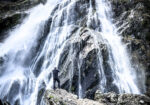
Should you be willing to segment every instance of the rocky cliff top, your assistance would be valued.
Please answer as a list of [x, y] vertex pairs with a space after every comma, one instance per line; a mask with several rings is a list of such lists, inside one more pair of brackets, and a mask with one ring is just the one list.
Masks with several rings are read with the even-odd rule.
[[103, 105], [105, 104], [101, 103], [91, 100], [87, 99], [78, 99], [77, 95], [72, 94], [67, 92], [67, 91], [62, 89], [59, 89], [55, 90], [47, 90], [45, 93], [44, 99], [43, 99], [45, 104], [48, 105]]

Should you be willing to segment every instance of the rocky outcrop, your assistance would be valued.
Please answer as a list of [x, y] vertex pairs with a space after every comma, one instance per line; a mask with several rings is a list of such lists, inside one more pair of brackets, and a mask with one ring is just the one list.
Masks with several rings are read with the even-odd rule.
[[[70, 37], [65, 46], [61, 55], [60, 61], [59, 64], [59, 69], [61, 70], [60, 74], [61, 86], [62, 88], [67, 90], [76, 94], [78, 94], [79, 88], [79, 82], [76, 82], [80, 80], [82, 88], [82, 97], [92, 98], [93, 100], [95, 91], [99, 88], [99, 84], [100, 80], [98, 68], [99, 62], [98, 63], [99, 58], [97, 57], [100, 51], [102, 54], [104, 61], [103, 63], [106, 64], [108, 51], [106, 45], [103, 40], [100, 33], [95, 31], [88, 28], [81, 27], [74, 31], [73, 32], [74, 34]], [[96, 41], [96, 38], [99, 38], [98, 42], [94, 42], [95, 39]], [[111, 88], [111, 83], [109, 85]], [[107, 71], [108, 70], [104, 71], [107, 72]]]
[[43, 98], [42, 105], [103, 105], [105, 104], [101, 103], [91, 100], [87, 99], [77, 99], [79, 98], [75, 95], [67, 92], [67, 91], [60, 89], [56, 89], [58, 90], [48, 90], [46, 91], [44, 96]]
[[113, 92], [106, 93], [102, 93], [98, 90], [96, 91], [94, 100], [84, 99], [77, 99], [79, 98], [75, 95], [71, 93], [69, 93], [65, 90], [59, 89], [55, 89], [57, 90], [46, 90], [44, 94], [44, 96], [42, 100], [42, 105], [149, 105], [150, 103], [150, 97], [143, 95], [126, 94], [117, 94]]
[[144, 95], [126, 94], [128, 93], [124, 94], [117, 94], [113, 92], [106, 93], [102, 93], [98, 90], [97, 92], [96, 90], [95, 96], [95, 100], [99, 102], [106, 103], [106, 105], [149, 105], [150, 103], [150, 97], [148, 97]]

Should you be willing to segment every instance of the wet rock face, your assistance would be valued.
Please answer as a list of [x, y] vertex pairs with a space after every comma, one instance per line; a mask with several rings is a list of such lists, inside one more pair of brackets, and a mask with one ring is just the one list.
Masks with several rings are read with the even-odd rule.
[[[77, 34], [78, 27], [76, 27], [72, 32], [71, 37], [67, 44], [64, 48], [59, 64], [59, 68], [63, 71], [60, 75], [62, 86], [62, 88], [66, 89], [66, 90], [74, 92], [78, 95], [78, 85], [79, 75], [79, 71], [80, 69], [81, 77], [81, 83], [83, 86], [83, 97], [94, 98], [93, 94], [96, 90], [98, 87], [99, 80], [96, 62], [98, 57], [97, 56], [98, 52], [97, 48], [93, 48], [93, 42], [94, 42], [91, 35], [90, 35], [89, 31], [85, 30], [80, 31], [79, 37], [82, 39], [74, 42], [75, 37], [72, 36], [77, 36], [76, 32]], [[119, 30], [120, 33], [123, 37], [123, 41], [128, 44], [129, 53], [131, 53], [131, 60], [133, 63], [134, 68], [136, 69], [138, 74], [142, 73], [141, 70], [146, 70], [146, 73], [149, 74], [148, 71], [149, 64], [148, 63], [150, 59], [149, 57], [149, 53], [147, 52], [149, 48], [149, 42], [146, 38], [147, 32], [143, 27], [145, 26], [145, 21], [147, 21], [148, 17], [142, 16], [144, 11], [145, 14], [145, 9], [146, 7], [139, 1], [134, 2], [130, 2], [127, 0], [119, 0], [121, 1], [109, 0], [112, 1], [112, 5], [114, 13], [114, 17], [117, 22], [117, 26], [120, 27]], [[80, 27], [87, 27], [87, 18], [86, 14], [90, 11], [88, 11], [89, 1], [87, 0], [78, 0], [74, 3], [76, 4], [70, 5], [74, 8], [68, 9], [69, 16], [73, 16], [72, 17], [68, 17], [68, 24], [76, 25]], [[107, 86], [108, 91], [112, 90], [113, 88], [116, 93], [118, 91], [116, 87], [111, 84], [113, 80], [112, 77], [108, 63], [108, 53], [107, 48], [103, 42], [101, 42], [100, 46], [102, 46], [101, 53], [102, 51], [103, 61], [104, 67], [107, 80], [108, 80], [106, 84]], [[67, 18], [67, 15], [63, 15], [67, 13], [67, 9], [65, 9], [62, 13], [63, 17], [61, 18], [59, 26], [63, 26], [64, 24], [64, 19]], [[100, 26], [100, 23], [95, 23], [93, 18], [93, 21], [89, 26], [90, 29], [94, 29], [101, 30], [96, 28], [98, 27], [96, 26]], [[64, 4], [59, 6], [59, 8], [61, 7], [62, 8], [67, 6], [71, 4], [69, 0], [68, 2]], [[142, 85], [137, 87], [144, 89], [145, 84]], [[95, 5], [94, 0], [92, 2], [93, 10], [95, 7]], [[139, 76], [136, 78], [141, 79], [145, 79], [145, 77], [141, 77]], [[58, 16], [56, 16], [55, 20], [59, 20]], [[146, 25], [146, 30], [148, 29], [149, 25]], [[148, 81], [149, 76], [147, 74], [147, 79]], [[143, 94], [146, 90], [142, 90]], [[141, 35], [139, 37], [139, 33], [140, 31]], [[79, 6], [83, 4], [83, 7]], [[140, 14], [138, 14], [138, 11], [140, 11]], [[148, 82], [147, 81], [147, 86], [148, 86]], [[133, 5], [135, 6], [130, 6]], [[76, 8], [79, 7], [81, 8]]]
[[109, 105], [109, 104], [112, 105], [149, 105], [150, 103], [150, 97], [148, 97], [144, 95], [140, 95], [126, 94], [117, 94], [113, 92], [106, 93], [102, 93], [98, 90], [97, 92], [96, 90], [95, 96], [95, 100], [99, 102], [105, 103]]
[[[54, 22], [52, 27], [54, 28], [59, 27], [61, 27], [67, 24], [68, 25], [75, 25], [81, 27], [87, 27], [88, 16], [89, 12], [90, 0], [77, 0], [73, 1], [69, 0], [67, 0], [62, 3], [58, 4], [54, 10], [54, 15], [53, 20]], [[89, 26], [91, 29], [95, 29], [100, 30], [99, 25], [100, 27], [100, 21], [98, 21], [98, 17], [96, 20], [94, 17], [91, 17], [91, 21], [92, 21], [89, 25]], [[92, 0], [92, 1], [91, 5], [93, 6], [92, 13], [92, 15], [97, 15], [95, 7], [96, 6], [95, 4], [95, 0]]]
[[[79, 81], [79, 70], [82, 70], [80, 71], [81, 77], [81, 83], [84, 84], [85, 88], [87, 88], [91, 86], [90, 85], [98, 80], [98, 77], [96, 78], [94, 79], [94, 78], [94, 74], [98, 74], [98, 71], [95, 70], [96, 64], [94, 64], [96, 59], [96, 47], [95, 49], [91, 47], [91, 48], [88, 49], [88, 46], [92, 46], [92, 42], [86, 42], [91, 39], [91, 36], [87, 33], [84, 37], [81, 33], [80, 35], [82, 36], [74, 37], [75, 36], [74, 34], [72, 38], [70, 38], [69, 42], [68, 42], [66, 47], [64, 48], [64, 52], [62, 53], [62, 57], [60, 61], [60, 68], [63, 70], [60, 76], [61, 80], [63, 79], [62, 83], [62, 87], [68, 90], [75, 92], [77, 95], [78, 93], [78, 85], [79, 85], [77, 81]], [[87, 50], [89, 52], [84, 52], [83, 50]], [[69, 75], [72, 74], [71, 76]], [[91, 79], [91, 80], [88, 80], [89, 79]], [[88, 84], [89, 86], [87, 86]], [[82, 39], [83, 38], [85, 39]], [[83, 57], [80, 57], [81, 56]], [[69, 79], [70, 78], [72, 79]]]
[[[97, 33], [93, 30], [91, 30], [87, 28], [78, 28], [76, 32], [75, 31], [71, 37], [70, 37], [63, 50], [60, 60], [59, 65], [59, 69], [61, 70], [60, 74], [61, 86], [62, 88], [67, 90], [76, 94], [78, 94], [79, 88], [79, 78], [82, 78], [80, 82], [82, 87], [82, 97], [92, 98], [93, 100], [95, 91], [99, 88], [99, 84], [100, 80], [98, 69], [98, 54], [99, 48], [99, 46], [102, 53], [102, 56], [104, 56], [104, 66], [105, 64], [107, 69], [106, 61], [105, 63], [105, 61], [109, 58], [105, 57], [108, 56], [107, 49], [103, 40], [100, 41], [98, 46], [95, 46], [94, 39], [94, 38], [92, 35], [92, 34], [100, 36], [100, 33]], [[111, 84], [108, 83], [110, 87], [111, 87]], [[110, 71], [104, 71], [107, 73]]]
[[55, 11], [55, 12], [59, 11], [59, 14], [55, 14], [57, 15], [55, 16], [53, 21], [57, 21], [58, 22], [54, 22], [53, 28], [57, 27], [60, 26], [58, 27], [65, 25], [65, 24], [67, 20], [67, 24], [70, 25], [76, 25], [85, 27], [86, 26], [87, 16], [84, 14], [88, 14], [88, 9], [87, 9], [89, 6], [89, 1], [87, 0], [77, 0], [73, 2], [70, 0], [68, 0], [63, 3], [58, 5], [58, 7]]
[[[131, 56], [131, 60], [133, 63], [134, 68], [136, 68], [136, 69], [140, 75], [141, 70], [145, 70], [146, 78], [146, 90], [149, 95], [150, 85], [150, 45], [150, 4], [149, 6], [150, 2], [149, 0], [108, 0], [111, 1], [114, 14], [114, 17], [117, 24], [116, 24], [120, 33], [123, 37], [123, 43], [124, 41], [127, 45]], [[143, 79], [145, 78], [139, 77], [137, 78], [141, 79]], [[144, 89], [143, 92], [145, 92]], [[139, 87], [141, 87], [140, 85]]]
[[[60, 58], [59, 63], [59, 68], [61, 71], [60, 75], [61, 85], [62, 88], [72, 92], [78, 94], [79, 69], [80, 70], [81, 77], [81, 82], [83, 90], [83, 97], [94, 97], [94, 93], [95, 91], [98, 87], [99, 79], [98, 75], [99, 76], [96, 66], [97, 68], [97, 56], [96, 56], [98, 51], [96, 47], [94, 49], [94, 41], [91, 35], [90, 34], [89, 30], [87, 30], [83, 27], [87, 27], [87, 22], [90, 3], [90, 1], [88, 0], [77, 0], [73, 2], [71, 0], [67, 0], [67, 1], [57, 5], [55, 9], [53, 10], [52, 14], [52, 19], [53, 23], [51, 25], [51, 30], [55, 29], [57, 27], [61, 27], [67, 24], [72, 26], [69, 37], [68, 36], [67, 41]], [[93, 21], [90, 25], [90, 29], [94, 29], [98, 27], [100, 23], [96, 23], [96, 25]], [[92, 6], [95, 7], [95, 3], [96, 2], [92, 1]]]
[[[19, 83], [19, 81], [15, 81], [10, 88], [11, 88], [9, 92], [8, 91], [9, 95], [4, 96], [4, 93], [2, 96], [4, 97], [2, 101], [4, 101], [4, 103], [9, 103], [6, 101], [10, 100], [8, 101], [14, 101], [12, 100], [16, 99], [18, 93], [20, 92], [19, 89], [21, 87]], [[13, 103], [10, 104], [19, 105], [21, 103], [19, 102], [21, 101], [17, 100]], [[5, 86], [5, 87], [3, 87], [6, 92], [5, 88], [6, 90], [6, 87], [9, 87], [7, 86]], [[9, 105], [9, 104], [5, 104], [8, 105]]]

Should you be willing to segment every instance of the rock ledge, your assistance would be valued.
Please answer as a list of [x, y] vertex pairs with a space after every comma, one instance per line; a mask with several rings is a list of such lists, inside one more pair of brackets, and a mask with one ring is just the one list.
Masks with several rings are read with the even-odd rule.
[[59, 89], [55, 89], [57, 90], [46, 90], [45, 93], [43, 100], [43, 104], [46, 105], [103, 105], [105, 104], [101, 103], [91, 100], [87, 99], [78, 99], [77, 95], [76, 95], [69, 93], [65, 90]]

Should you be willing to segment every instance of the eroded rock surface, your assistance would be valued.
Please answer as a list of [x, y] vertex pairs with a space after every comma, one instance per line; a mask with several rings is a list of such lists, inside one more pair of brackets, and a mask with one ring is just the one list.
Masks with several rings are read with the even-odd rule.
[[[60, 58], [59, 67], [61, 71], [60, 74], [61, 86], [62, 88], [67, 90], [76, 94], [78, 94], [78, 85], [79, 85], [77, 81], [79, 80], [79, 71], [80, 69], [81, 75], [82, 93], [82, 97], [92, 98], [93, 100], [95, 91], [99, 88], [99, 82], [100, 80], [98, 68], [99, 63], [98, 62], [99, 58], [96, 56], [99, 56], [99, 52], [101, 52], [102, 55], [104, 60], [103, 59], [103, 63], [106, 69], [107, 69], [108, 65], [107, 67], [108, 53], [108, 49], [106, 46], [105, 42], [102, 37], [100, 33], [95, 31], [88, 28], [80, 27], [77, 31], [73, 33], [73, 34], [68, 40], [64, 48]], [[111, 77], [109, 73], [109, 71], [105, 70], [105, 71], [108, 77]], [[111, 83], [107, 83], [109, 84], [109, 87], [111, 87]], [[94, 41], [98, 40], [97, 41], [97, 42]]]

